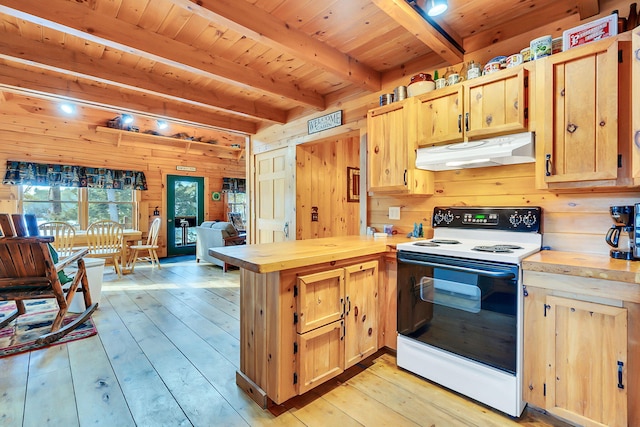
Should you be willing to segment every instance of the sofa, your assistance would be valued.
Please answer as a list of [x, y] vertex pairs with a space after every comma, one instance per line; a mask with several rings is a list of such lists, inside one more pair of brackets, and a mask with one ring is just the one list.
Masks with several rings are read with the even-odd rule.
[[219, 266], [226, 272], [228, 268], [228, 264], [221, 260], [210, 256], [208, 252], [208, 248], [245, 244], [246, 236], [239, 233], [233, 225], [229, 222], [205, 221], [199, 226], [195, 227], [196, 233], [196, 261], [200, 262], [201, 259]]

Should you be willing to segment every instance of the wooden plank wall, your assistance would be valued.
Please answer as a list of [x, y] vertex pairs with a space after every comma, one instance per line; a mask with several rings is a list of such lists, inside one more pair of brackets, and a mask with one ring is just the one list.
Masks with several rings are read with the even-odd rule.
[[[297, 239], [304, 239], [358, 234], [360, 220], [358, 203], [347, 202], [347, 167], [360, 168], [359, 133], [316, 143], [297, 146], [296, 197], [296, 233]], [[313, 207], [317, 208], [317, 221], [312, 221], [312, 211]]]
[[[95, 132], [96, 123], [82, 115], [78, 120], [61, 119], [51, 112], [51, 108], [46, 100], [30, 101], [29, 105], [41, 105], [31, 108], [24, 108], [25, 104], [17, 100], [21, 98], [17, 96], [0, 104], [0, 174], [4, 177], [7, 160], [20, 160], [38, 162], [71, 164], [95, 167], [105, 167], [145, 171], [149, 191], [141, 191], [141, 207], [147, 211], [140, 213], [142, 226], [148, 227], [149, 221], [143, 217], [152, 217], [154, 209], [158, 206], [162, 217], [166, 219], [166, 195], [165, 188], [167, 175], [201, 176], [205, 178], [205, 194], [222, 190], [222, 177], [245, 177], [246, 166], [244, 157], [238, 160], [215, 158], [215, 153], [200, 149], [192, 149], [178, 148], [168, 145], [150, 143], [148, 136], [136, 143], [135, 135], [127, 134], [127, 143], [118, 143], [118, 134]], [[4, 212], [18, 212], [17, 187], [0, 184], [0, 210]], [[206, 197], [205, 210], [205, 220], [225, 219], [224, 204], [220, 201], [212, 201], [211, 197]], [[161, 247], [158, 256], [166, 256], [166, 227], [163, 222], [159, 240]], [[197, 168], [196, 172], [177, 171], [175, 166], [192, 166]]]
[[[555, 250], [607, 254], [611, 248], [605, 243], [604, 236], [612, 224], [609, 212], [609, 205], [630, 205], [640, 201], [640, 190], [595, 192], [586, 190], [562, 193], [544, 190], [535, 190], [534, 164], [517, 165], [439, 172], [435, 173], [435, 195], [428, 197], [397, 197], [375, 196], [369, 197], [368, 224], [380, 229], [383, 224], [392, 224], [401, 233], [407, 233], [412, 230], [414, 222], [423, 223], [428, 237], [432, 232], [430, 225], [434, 206], [540, 206], [543, 210], [543, 244]], [[389, 206], [401, 206], [401, 220], [388, 220], [388, 210]]]

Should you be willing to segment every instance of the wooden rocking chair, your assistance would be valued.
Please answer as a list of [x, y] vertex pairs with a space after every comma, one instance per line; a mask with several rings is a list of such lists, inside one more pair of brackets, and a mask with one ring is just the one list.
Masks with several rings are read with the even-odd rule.
[[[56, 298], [59, 310], [53, 322], [50, 332], [38, 338], [36, 344], [46, 344], [56, 341], [73, 330], [86, 321], [97, 307], [97, 303], [92, 303], [83, 257], [88, 253], [87, 249], [79, 250], [55, 265], [48, 244], [53, 241], [53, 237], [0, 237], [0, 301], [15, 301], [17, 310], [0, 323], [0, 328], [4, 327], [20, 315], [26, 312], [23, 300], [28, 299]], [[72, 300], [78, 291], [83, 294], [86, 310], [70, 323], [62, 327], [63, 321]], [[72, 281], [63, 287], [57, 273], [73, 263], [77, 263], [77, 272]]]

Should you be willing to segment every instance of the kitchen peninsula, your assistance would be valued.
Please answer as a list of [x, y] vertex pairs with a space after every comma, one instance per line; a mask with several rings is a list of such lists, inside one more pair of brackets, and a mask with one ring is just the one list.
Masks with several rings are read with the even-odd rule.
[[388, 288], [388, 273], [394, 274], [385, 261], [385, 255], [390, 254], [395, 261], [395, 244], [409, 240], [402, 237], [375, 238], [367, 236], [346, 236], [252, 245], [214, 248], [209, 249], [209, 254], [241, 268], [240, 369], [236, 374], [236, 383], [263, 407], [268, 407], [269, 399], [278, 404], [305, 392], [342, 372], [386, 345], [391, 340], [395, 341], [395, 288]]

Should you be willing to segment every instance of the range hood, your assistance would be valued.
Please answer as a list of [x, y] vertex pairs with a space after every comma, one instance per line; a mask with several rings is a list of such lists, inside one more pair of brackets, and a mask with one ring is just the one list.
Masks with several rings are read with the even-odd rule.
[[417, 149], [416, 167], [420, 169], [436, 171], [483, 167], [535, 162], [534, 137], [534, 132], [527, 132], [488, 139]]

